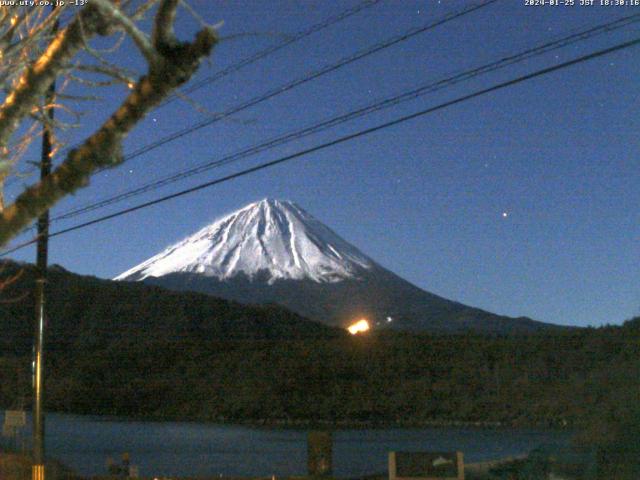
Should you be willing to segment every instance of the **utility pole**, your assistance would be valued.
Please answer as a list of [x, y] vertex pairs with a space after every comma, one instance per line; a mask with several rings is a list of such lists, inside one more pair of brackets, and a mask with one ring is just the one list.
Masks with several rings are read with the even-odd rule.
[[[36, 265], [37, 273], [35, 289], [36, 311], [33, 386], [34, 390], [33, 409], [33, 449], [32, 480], [45, 480], [45, 454], [44, 437], [45, 431], [44, 406], [44, 350], [45, 316], [45, 288], [47, 277], [49, 220], [49, 209], [38, 217], [37, 228], [37, 254]], [[53, 105], [56, 89], [54, 80], [47, 90], [44, 101], [45, 109], [44, 115], [47, 120], [43, 125], [43, 135], [41, 155], [40, 174], [41, 181], [51, 174], [53, 146], [53, 128], [54, 110]], [[58, 29], [57, 19], [51, 32], [55, 35]]]

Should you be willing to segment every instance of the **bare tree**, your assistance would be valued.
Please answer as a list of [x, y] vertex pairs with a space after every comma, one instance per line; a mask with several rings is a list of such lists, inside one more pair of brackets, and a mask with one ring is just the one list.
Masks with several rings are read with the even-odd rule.
[[[91, 0], [81, 7], [48, 9], [44, 7], [0, 7], [0, 81], [6, 93], [0, 108], [0, 245], [4, 245], [60, 199], [88, 184], [90, 176], [98, 170], [117, 166], [123, 161], [122, 141], [143, 117], [179, 86], [190, 79], [203, 59], [209, 55], [218, 38], [214, 28], [204, 25], [191, 42], [179, 41], [174, 34], [174, 24], [180, 0], [145, 0], [141, 2], [121, 0]], [[5, 205], [3, 194], [5, 180], [13, 174], [30, 141], [43, 129], [56, 127], [46, 113], [48, 109], [65, 109], [60, 96], [44, 103], [45, 94], [54, 80], [62, 77], [66, 82], [81, 81], [82, 72], [94, 74], [93, 80], [83, 80], [96, 85], [117, 82], [126, 82], [127, 88], [121, 103], [110, 107], [113, 114], [77, 147], [69, 151], [61, 162], [46, 179], [24, 189], [11, 204]], [[136, 78], [119, 65], [107, 62], [91, 45], [92, 38], [114, 35], [131, 39], [144, 59], [146, 72]], [[139, 26], [145, 15], [154, 15], [149, 33]], [[77, 58], [83, 55], [99, 59], [91, 64], [81, 64]], [[95, 75], [102, 75], [109, 80], [95, 80]], [[53, 28], [57, 21], [60, 29]]]

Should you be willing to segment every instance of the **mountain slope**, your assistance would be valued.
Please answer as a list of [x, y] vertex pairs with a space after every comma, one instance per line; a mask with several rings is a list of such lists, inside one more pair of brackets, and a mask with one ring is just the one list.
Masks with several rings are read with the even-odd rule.
[[[343, 332], [305, 319], [278, 306], [248, 306], [198, 293], [177, 292], [139, 283], [116, 282], [78, 275], [55, 266], [50, 269], [46, 286], [48, 324], [46, 344], [48, 349], [85, 350], [129, 339], [133, 342], [178, 340], [188, 346], [192, 342], [209, 342], [250, 339], [259, 340], [273, 339], [330, 338], [341, 336]], [[2, 261], [0, 267], [3, 277], [7, 278], [18, 272], [22, 272], [20, 279], [0, 292], [0, 355], [28, 355], [32, 350], [33, 330], [35, 269], [33, 265]]]
[[272, 283], [280, 279], [310, 279], [317, 282], [335, 282], [355, 276], [358, 271], [369, 269], [374, 265], [371, 260], [295, 204], [267, 199], [246, 207], [219, 220], [119, 276], [114, 280], [143, 280], [150, 277], [159, 277], [172, 273], [194, 273], [223, 280], [233, 278], [241, 272], [250, 277], [267, 272], [267, 282]]
[[422, 290], [382, 267], [294, 203], [266, 199], [247, 206], [217, 221], [139, 265], [118, 276], [116, 280], [140, 281], [176, 290], [197, 291], [245, 303], [278, 303], [305, 317], [331, 325], [346, 326], [364, 316], [373, 326], [413, 331], [447, 332], [474, 331], [488, 333], [530, 332], [553, 326], [525, 318], [513, 318], [497, 315], [452, 301]]

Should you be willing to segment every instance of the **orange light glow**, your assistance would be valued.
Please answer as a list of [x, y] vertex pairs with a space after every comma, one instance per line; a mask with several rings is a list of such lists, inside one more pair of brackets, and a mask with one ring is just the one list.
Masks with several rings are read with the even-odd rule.
[[353, 335], [359, 334], [367, 331], [371, 329], [370, 328], [368, 321], [365, 319], [361, 319], [359, 320], [348, 327], [347, 330]]

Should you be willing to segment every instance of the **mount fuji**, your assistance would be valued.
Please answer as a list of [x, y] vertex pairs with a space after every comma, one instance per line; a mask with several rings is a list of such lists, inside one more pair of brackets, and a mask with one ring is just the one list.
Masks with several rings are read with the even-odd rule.
[[266, 199], [245, 207], [217, 221], [139, 265], [118, 276], [115, 280], [141, 280], [176, 273], [191, 273], [222, 280], [228, 280], [242, 274], [254, 280], [258, 275], [270, 284], [280, 280], [309, 280], [320, 283], [330, 283], [356, 277], [359, 272], [373, 268], [374, 262], [295, 204], [271, 199]]
[[373, 328], [390, 328], [410, 331], [449, 332], [473, 331], [491, 333], [531, 332], [555, 326], [525, 318], [512, 318], [494, 314], [434, 295], [417, 287], [384, 268], [294, 203], [266, 198], [226, 216], [116, 277], [116, 281], [141, 281], [175, 290], [197, 291], [248, 304], [276, 303], [306, 317], [326, 324], [345, 327], [364, 316]]

